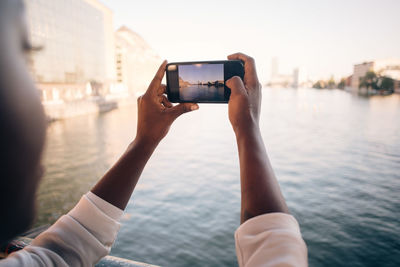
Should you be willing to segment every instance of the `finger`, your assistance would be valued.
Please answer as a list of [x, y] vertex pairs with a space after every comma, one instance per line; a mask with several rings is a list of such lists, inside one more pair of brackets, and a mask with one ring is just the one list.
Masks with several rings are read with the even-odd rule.
[[229, 55], [228, 58], [230, 60], [240, 60], [244, 62], [245, 74], [244, 78], [245, 82], [245, 83], [258, 84], [258, 78], [256, 70], [255, 61], [253, 58], [242, 53], [234, 53], [236, 54]]
[[137, 104], [140, 104], [142, 100], [144, 95], [142, 95], [138, 97], [137, 100]]
[[152, 81], [149, 86], [149, 87], [146, 92], [154, 95], [157, 93], [157, 90], [160, 86], [162, 80], [164, 76], [165, 71], [167, 62], [165, 59], [162, 64], [160, 66]]
[[226, 86], [231, 89], [231, 95], [240, 95], [247, 94], [247, 90], [246, 90], [242, 80], [240, 77], [236, 76], [235, 76], [230, 79], [226, 81]]
[[168, 109], [168, 113], [169, 112], [173, 115], [174, 119], [180, 116], [181, 114], [199, 109], [199, 108], [198, 104], [194, 103], [181, 103], [177, 105], [172, 107], [173, 108]]
[[166, 94], [166, 85], [162, 84], [161, 84], [158, 89], [157, 91], [157, 95], [159, 95], [159, 96], [164, 94], [165, 92]]
[[168, 108], [172, 108], [173, 106], [173, 104], [169, 101], [165, 95], [162, 95], [161, 98], [161, 102], [164, 106]]

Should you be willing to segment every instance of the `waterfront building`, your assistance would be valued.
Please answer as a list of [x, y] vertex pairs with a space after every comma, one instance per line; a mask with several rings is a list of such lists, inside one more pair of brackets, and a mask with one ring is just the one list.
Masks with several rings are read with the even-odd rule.
[[353, 75], [352, 76], [351, 87], [358, 90], [360, 81], [360, 78], [364, 76], [368, 71], [372, 71], [374, 66], [374, 62], [362, 62], [364, 63], [354, 65]]
[[279, 63], [278, 58], [274, 57], [272, 60], [271, 65], [271, 77], [269, 83], [267, 83], [267, 86], [273, 87], [277, 87], [288, 88], [288, 87], [297, 88], [299, 87], [299, 68], [294, 69], [292, 74], [281, 74], [279, 71]]
[[298, 88], [299, 86], [299, 68], [295, 68], [293, 71], [293, 76], [292, 87], [294, 88]]
[[400, 94], [400, 79], [396, 80], [394, 80], [394, 92]]
[[42, 47], [41, 51], [34, 53], [31, 59], [31, 71], [39, 89], [44, 103], [55, 102], [61, 102], [77, 100], [93, 95], [104, 95], [109, 93], [109, 88], [116, 80], [115, 65], [115, 43], [113, 27], [113, 12], [97, 0], [71, 0], [67, 1], [57, 0], [48, 1], [40, 0], [25, 0], [31, 42], [36, 46]]
[[351, 91], [351, 90], [353, 75], [348, 75], [350, 76], [345, 77], [345, 85], [344, 89], [347, 91]]
[[[359, 90], [360, 78], [365, 76], [368, 71], [373, 71], [378, 74], [382, 76], [386, 76], [391, 78], [395, 80], [400, 80], [400, 59], [395, 59], [389, 58], [391, 59], [384, 59], [372, 61], [354, 65], [353, 74], [351, 80], [351, 90], [355, 91]], [[395, 83], [395, 89], [397, 89], [397, 83]]]
[[130, 94], [140, 94], [145, 91], [153, 77], [162, 59], [158, 55], [148, 44], [142, 37], [127, 27], [122, 25], [115, 33], [116, 47], [116, 71], [118, 86], [119, 89], [127, 88]]

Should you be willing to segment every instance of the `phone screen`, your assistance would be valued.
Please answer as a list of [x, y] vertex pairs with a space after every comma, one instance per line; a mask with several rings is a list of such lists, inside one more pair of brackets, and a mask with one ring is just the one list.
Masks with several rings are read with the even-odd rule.
[[199, 103], [228, 103], [230, 95], [230, 90], [224, 82], [234, 76], [244, 77], [244, 71], [243, 62], [236, 60], [225, 60], [223, 61], [208, 61], [186, 62], [181, 62], [169, 63], [167, 66], [167, 95], [169, 100], [174, 103], [192, 102]]
[[224, 101], [225, 97], [224, 65], [225, 64], [200, 63], [196, 64], [178, 65], [179, 93], [180, 99], [186, 102], [200, 102], [212, 99], [213, 101], [220, 102]]

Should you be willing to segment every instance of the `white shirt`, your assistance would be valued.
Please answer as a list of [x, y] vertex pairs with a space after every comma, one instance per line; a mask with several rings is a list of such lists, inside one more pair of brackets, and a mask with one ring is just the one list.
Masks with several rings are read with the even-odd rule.
[[296, 266], [308, 266], [307, 247], [301, 235], [298, 223], [294, 217], [288, 214], [282, 213], [269, 213], [252, 218], [243, 223], [235, 232], [236, 253], [240, 267], [247, 266], [283, 267]]
[[[70, 212], [62, 217], [47, 230], [34, 239], [30, 245], [19, 251], [11, 254], [5, 259], [0, 261], [0, 267], [23, 266], [37, 267], [42, 266], [94, 266], [100, 259], [108, 254], [115, 239], [120, 226], [119, 220], [124, 212], [89, 191]], [[239, 266], [307, 266], [307, 248], [301, 236], [298, 224], [293, 216], [281, 213], [271, 213], [250, 219], [240, 226], [235, 233], [236, 250]]]

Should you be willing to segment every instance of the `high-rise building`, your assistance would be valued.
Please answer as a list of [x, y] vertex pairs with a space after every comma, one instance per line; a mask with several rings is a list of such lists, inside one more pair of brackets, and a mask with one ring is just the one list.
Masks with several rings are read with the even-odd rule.
[[279, 71], [279, 66], [278, 57], [273, 57], [271, 63], [271, 77], [269, 83], [267, 83], [268, 86], [273, 87], [280, 87], [287, 88], [291, 87], [294, 88], [298, 88], [299, 86], [299, 68], [294, 69], [292, 74], [281, 74]]
[[[34, 78], [42, 92], [42, 101], [79, 99], [94, 92], [93, 86], [96, 92], [107, 91], [111, 83], [115, 82], [115, 44], [113, 27], [113, 16], [112, 11], [96, 0], [25, 0], [31, 40], [34, 45], [42, 47], [42, 50], [32, 55], [32, 70]], [[88, 83], [93, 85], [88, 87]]]

